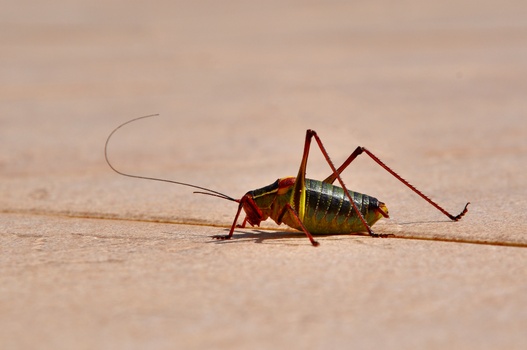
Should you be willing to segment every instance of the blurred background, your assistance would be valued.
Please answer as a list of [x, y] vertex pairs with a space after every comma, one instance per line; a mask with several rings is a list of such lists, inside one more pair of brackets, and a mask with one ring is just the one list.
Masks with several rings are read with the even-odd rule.
[[[160, 113], [160, 118], [141, 121], [122, 130], [111, 142], [110, 157], [121, 170], [190, 182], [238, 196], [298, 171], [306, 128], [317, 130], [336, 163], [345, 159], [357, 145], [367, 146], [410, 179], [415, 179], [440, 200], [447, 200], [457, 210], [467, 199], [467, 193], [482, 194], [507, 190], [523, 197], [525, 180], [517, 157], [526, 158], [527, 6], [524, 1], [408, 1], [386, 2], [351, 1], [134, 1], [24, 1], [3, 2], [0, 17], [0, 171], [2, 196], [0, 204], [6, 210], [32, 210], [92, 216], [159, 217], [168, 220], [219, 222], [227, 224], [231, 219], [231, 207], [217, 217], [218, 200], [191, 195], [188, 189], [168, 187], [119, 177], [109, 171], [101, 154], [108, 133], [120, 123], [138, 116]], [[411, 195], [371, 164], [363, 160], [345, 176], [351, 188], [394, 202]], [[327, 175], [329, 169], [317, 152], [313, 152], [307, 175], [316, 179]]]

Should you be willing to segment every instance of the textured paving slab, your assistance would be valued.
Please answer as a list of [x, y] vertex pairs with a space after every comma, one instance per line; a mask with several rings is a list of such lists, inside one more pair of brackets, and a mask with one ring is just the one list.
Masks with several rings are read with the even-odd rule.
[[[526, 309], [527, 181], [527, 26], [524, 2], [464, 2], [381, 4], [268, 2], [264, 3], [160, 2], [156, 6], [115, 2], [57, 2], [3, 4], [0, 19], [0, 233], [1, 244], [0, 337], [2, 348], [103, 348], [239, 347], [320, 347], [463, 348], [526, 348]], [[387, 204], [392, 218], [376, 223], [375, 230], [397, 236], [384, 240], [348, 235], [321, 237], [317, 250], [300, 234], [266, 222], [263, 229], [239, 229], [236, 240], [214, 243], [209, 236], [223, 233], [232, 222], [236, 204], [191, 193], [192, 189], [117, 176], [104, 162], [103, 147], [110, 130], [128, 119], [154, 113], [162, 115], [124, 127], [110, 143], [110, 158], [119, 169], [141, 175], [167, 178], [209, 187], [236, 197], [298, 171], [306, 128], [318, 131], [335, 163], [342, 162], [357, 145], [365, 146], [448, 210], [457, 214], [469, 200], [469, 214], [454, 224], [363, 156], [343, 176], [349, 188], [378, 197]], [[307, 176], [322, 180], [330, 171], [319, 151], [312, 149]]]
[[145, 348], [206, 348], [261, 348], [293, 346], [299, 348], [346, 348], [351, 344], [359, 348], [383, 347], [480, 348], [516, 348], [525, 340], [525, 302], [525, 254], [523, 249], [497, 246], [340, 236], [325, 238], [320, 249], [313, 249], [300, 234], [288, 235], [244, 230], [243, 238], [226, 242], [211, 242], [209, 235], [218, 232], [215, 228], [178, 225], [4, 214], [1, 243], [7, 253], [2, 254], [2, 336], [4, 348], [31, 347], [39, 343], [51, 348]]

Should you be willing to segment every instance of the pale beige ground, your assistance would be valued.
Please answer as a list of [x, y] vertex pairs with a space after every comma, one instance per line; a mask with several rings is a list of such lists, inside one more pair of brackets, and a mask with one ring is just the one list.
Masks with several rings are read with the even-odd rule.
[[[3, 2], [0, 16], [0, 345], [1, 349], [262, 348], [523, 349], [527, 347], [527, 4], [521, 1], [409, 3], [365, 3], [332, 1], [196, 2], [59, 1], [47, 2]], [[209, 236], [224, 233], [236, 211], [235, 203], [193, 194], [189, 188], [121, 177], [109, 170], [102, 155], [106, 135], [122, 121], [155, 112], [162, 115], [123, 128], [110, 145], [110, 157], [121, 170], [195, 183], [236, 196], [297, 172], [306, 128], [316, 129], [336, 163], [343, 161], [357, 145], [367, 146], [393, 168], [452, 212], [459, 212], [467, 200], [473, 202], [465, 219], [454, 224], [363, 156], [343, 175], [350, 188], [376, 196], [388, 204], [392, 218], [375, 225], [377, 232], [396, 234], [396, 238], [382, 239], [344, 235], [317, 237], [322, 246], [314, 249], [303, 235], [266, 222], [265, 229], [239, 229], [235, 241], [213, 242]], [[322, 179], [330, 170], [314, 147], [307, 176]]]

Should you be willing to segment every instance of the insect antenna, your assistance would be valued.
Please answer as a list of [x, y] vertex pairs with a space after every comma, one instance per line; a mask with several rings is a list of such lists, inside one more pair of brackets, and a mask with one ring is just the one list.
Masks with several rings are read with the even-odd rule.
[[209, 195], [210, 196], [217, 197], [229, 200], [234, 200], [234, 201], [239, 203], [240, 201], [241, 200], [231, 198], [231, 197], [226, 196], [222, 194], [216, 193], [212, 193], [199, 191], [195, 191], [192, 193], [197, 194]]
[[135, 118], [124, 123], [115, 128], [109, 135], [105, 143], [104, 153], [106, 162], [113, 171], [121, 175], [133, 178], [163, 182], [175, 184], [190, 187], [201, 190], [202, 191], [195, 191], [194, 193], [204, 194], [213, 196], [225, 199], [236, 202], [240, 201], [220, 192], [214, 190], [199, 186], [183, 182], [159, 178], [137, 175], [133, 174], [125, 173], [117, 169], [113, 166], [109, 160], [108, 155], [108, 145], [110, 140], [114, 133], [122, 127], [128, 124], [138, 120], [152, 117], [159, 116], [159, 114], [154, 114]]

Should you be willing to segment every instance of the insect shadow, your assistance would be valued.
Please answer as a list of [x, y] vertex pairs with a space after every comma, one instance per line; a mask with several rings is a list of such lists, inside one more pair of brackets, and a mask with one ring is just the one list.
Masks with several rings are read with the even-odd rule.
[[[236, 231], [240, 234], [237, 236], [241, 239], [252, 240], [256, 243], [264, 243], [264, 241], [268, 241], [290, 240], [290, 241], [284, 244], [291, 245], [304, 245], [301, 243], [292, 241], [292, 239], [301, 238], [305, 236], [301, 232], [297, 233], [293, 231], [285, 230], [264, 230], [252, 229], [249, 231]], [[359, 238], [369, 236], [366, 232], [365, 233], [341, 234], [326, 234], [322, 235], [326, 238], [326, 240], [333, 236], [337, 237], [348, 236], [355, 237]], [[215, 241], [211, 241], [208, 243], [224, 244], [228, 244], [237, 242], [239, 240], [217, 240]], [[229, 231], [227, 228], [223, 231]]]
[[[252, 229], [249, 231], [238, 231], [239, 233], [238, 237], [241, 239], [254, 240], [254, 243], [263, 243], [268, 240], [274, 241], [275, 240], [289, 239], [300, 238], [304, 236], [301, 232], [297, 233], [296, 232], [277, 230], [278, 231], [266, 230], [258, 230]], [[215, 240], [208, 243], [225, 244], [234, 243], [239, 240]], [[229, 229], [225, 229], [224, 231], [229, 231]]]
[[426, 224], [432, 224], [447, 223], [451, 222], [448, 220], [421, 220], [417, 221], [411, 221], [397, 222], [392, 224], [403, 226], [413, 225]]

